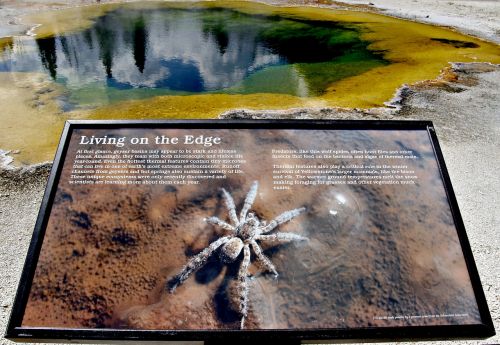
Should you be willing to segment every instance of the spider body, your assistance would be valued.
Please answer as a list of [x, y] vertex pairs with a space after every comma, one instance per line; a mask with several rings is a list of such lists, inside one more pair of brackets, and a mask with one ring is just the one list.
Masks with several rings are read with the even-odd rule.
[[307, 238], [296, 234], [280, 232], [268, 234], [280, 225], [289, 221], [305, 211], [305, 207], [284, 212], [269, 223], [259, 220], [257, 216], [249, 211], [257, 194], [258, 182], [254, 181], [246, 197], [238, 218], [233, 198], [226, 190], [222, 189], [224, 200], [229, 216], [230, 224], [216, 217], [205, 218], [206, 222], [226, 230], [229, 234], [214, 241], [206, 248], [189, 260], [182, 270], [170, 282], [170, 293], [174, 292], [178, 285], [182, 284], [189, 276], [193, 272], [204, 265], [208, 259], [218, 250], [220, 259], [228, 263], [233, 262], [243, 253], [243, 257], [238, 272], [238, 276], [234, 287], [229, 295], [232, 305], [236, 305], [241, 318], [241, 327], [243, 329], [248, 307], [248, 269], [251, 259], [251, 249], [254, 253], [257, 263], [265, 270], [271, 273], [276, 277], [278, 276], [276, 269], [268, 257], [264, 255], [259, 243], [263, 242], [282, 243], [297, 241], [307, 241]]
[[227, 242], [223, 245], [220, 251], [220, 256], [222, 260], [223, 261], [229, 263], [234, 262], [241, 252], [244, 246], [244, 245], [243, 241], [239, 238], [237, 237], [233, 237], [235, 238], [232, 238]]
[[236, 235], [244, 241], [247, 242], [251, 240], [255, 237], [258, 232], [259, 221], [255, 216], [253, 213], [249, 213], [246, 218], [244, 222], [242, 222], [236, 229]]

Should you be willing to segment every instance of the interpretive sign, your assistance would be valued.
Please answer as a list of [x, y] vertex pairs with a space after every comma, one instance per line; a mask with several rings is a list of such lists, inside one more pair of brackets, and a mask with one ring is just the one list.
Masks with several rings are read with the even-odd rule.
[[71, 121], [65, 128], [38, 219], [7, 332], [8, 338], [216, 340], [309, 340], [343, 338], [414, 338], [487, 337], [495, 333], [465, 232], [432, 123], [407, 121], [211, 121]]

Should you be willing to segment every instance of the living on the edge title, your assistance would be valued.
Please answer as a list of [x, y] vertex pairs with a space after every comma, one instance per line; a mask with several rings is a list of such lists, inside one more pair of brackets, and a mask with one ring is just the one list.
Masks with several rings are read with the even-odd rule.
[[[201, 135], [195, 137], [194, 135], [184, 135], [182, 139], [178, 137], [171, 137], [162, 135], [154, 137], [154, 143], [158, 145], [174, 145], [178, 144], [195, 145], [201, 145], [205, 147], [209, 147], [213, 145], [217, 145], [221, 144], [222, 140], [220, 137], [207, 136]], [[146, 137], [132, 137], [127, 141], [127, 136], [117, 137], [109, 137], [106, 135], [102, 137], [97, 137], [93, 136], [89, 137], [82, 135], [79, 142], [80, 145], [113, 145], [117, 147], [123, 147], [127, 142], [133, 145], [149, 145], [150, 139]]]

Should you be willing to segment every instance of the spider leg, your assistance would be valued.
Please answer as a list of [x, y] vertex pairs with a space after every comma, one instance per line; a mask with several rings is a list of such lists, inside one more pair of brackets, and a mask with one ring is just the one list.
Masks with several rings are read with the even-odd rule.
[[272, 273], [277, 279], [278, 275], [278, 274], [275, 267], [269, 259], [268, 257], [263, 254], [262, 250], [258, 244], [254, 239], [250, 243], [251, 246], [256, 255], [258, 262], [268, 271]]
[[231, 195], [223, 188], [222, 189], [223, 195], [226, 207], [228, 210], [229, 216], [232, 223], [236, 226], [240, 223], [239, 222], [236, 213], [236, 207], [233, 199]]
[[220, 227], [226, 230], [233, 231], [235, 231], [235, 228], [231, 225], [223, 221], [217, 217], [208, 217], [210, 218], [205, 218], [204, 221], [210, 224], [219, 226]]
[[270, 232], [278, 226], [282, 224], [291, 220], [306, 210], [305, 207], [304, 207], [296, 209], [287, 211], [281, 214], [277, 217], [271, 221], [270, 220], [269, 224], [264, 227], [260, 228], [260, 233], [263, 234]]
[[275, 242], [284, 243], [295, 241], [306, 241], [310, 240], [306, 237], [297, 234], [291, 233], [278, 232], [278, 233], [267, 235], [259, 235], [254, 238], [263, 241]]
[[243, 249], [244, 257], [242, 261], [238, 272], [237, 283], [236, 287], [237, 287], [238, 294], [233, 298], [239, 298], [238, 304], [236, 303], [239, 307], [239, 312], [241, 316], [241, 321], [240, 326], [243, 330], [247, 314], [248, 308], [248, 279], [247, 277], [248, 273], [248, 269], [250, 262], [250, 249], [248, 244], [246, 244]]
[[244, 222], [248, 211], [249, 211], [256, 197], [258, 188], [258, 181], [254, 181], [245, 199], [244, 204], [241, 210], [240, 215], [240, 222]]
[[204, 265], [208, 259], [213, 253], [219, 247], [229, 241], [232, 236], [226, 236], [220, 238], [212, 243], [206, 248], [198, 254], [190, 259], [188, 262], [178, 274], [170, 280], [168, 284], [170, 289], [170, 292], [173, 293], [177, 287], [177, 286], [182, 284], [189, 276], [193, 272]]

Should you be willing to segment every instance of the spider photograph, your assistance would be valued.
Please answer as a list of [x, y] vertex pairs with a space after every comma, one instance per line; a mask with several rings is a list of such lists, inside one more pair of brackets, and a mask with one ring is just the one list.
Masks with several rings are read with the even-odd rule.
[[269, 234], [280, 225], [293, 219], [306, 211], [305, 207], [295, 209], [284, 212], [268, 223], [264, 220], [260, 220], [254, 213], [250, 212], [258, 191], [258, 181], [254, 181], [246, 197], [239, 215], [237, 215], [235, 203], [230, 193], [223, 189], [222, 190], [225, 205], [227, 209], [230, 223], [215, 217], [204, 218], [206, 222], [225, 230], [228, 234], [209, 244], [209, 246], [190, 259], [180, 272], [170, 282], [169, 290], [172, 294], [179, 285], [188, 279], [189, 275], [204, 265], [210, 257], [218, 252], [221, 261], [229, 263], [236, 261], [243, 254], [237, 276], [237, 282], [236, 293], [229, 296], [234, 305], [238, 305], [238, 312], [241, 318], [240, 326], [244, 329], [248, 308], [248, 268], [251, 262], [251, 252], [253, 251], [256, 261], [261, 268], [273, 274], [276, 279], [279, 275], [275, 267], [268, 257], [263, 252], [259, 242], [267, 243], [268, 242], [277, 244], [295, 241], [308, 241], [308, 238], [297, 234], [285, 232], [277, 232]]

